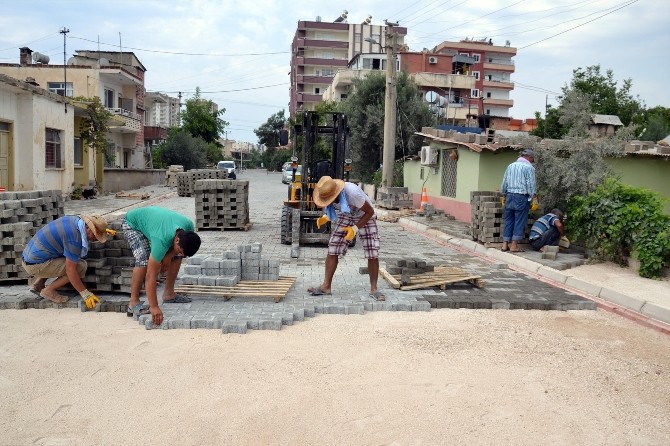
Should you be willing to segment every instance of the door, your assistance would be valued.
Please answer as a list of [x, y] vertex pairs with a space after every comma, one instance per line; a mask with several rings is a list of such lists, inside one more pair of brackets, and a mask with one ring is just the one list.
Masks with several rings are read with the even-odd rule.
[[12, 189], [12, 185], [10, 185], [9, 171], [10, 143], [10, 124], [5, 122], [0, 122], [0, 186], [8, 190]]

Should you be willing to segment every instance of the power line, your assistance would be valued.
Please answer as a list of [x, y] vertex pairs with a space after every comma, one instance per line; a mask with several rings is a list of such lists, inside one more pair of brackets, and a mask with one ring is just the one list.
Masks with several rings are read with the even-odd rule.
[[[225, 93], [243, 91], [254, 90], [288, 85], [288, 83], [279, 83], [281, 84], [276, 84], [263, 86], [255, 87], [240, 89], [229, 90], [213, 91], [200, 91], [201, 94], [208, 94]], [[174, 93], [180, 93], [180, 91], [168, 91], [164, 93], [176, 94]], [[182, 90], [181, 93], [195, 94], [195, 91], [191, 92]]]

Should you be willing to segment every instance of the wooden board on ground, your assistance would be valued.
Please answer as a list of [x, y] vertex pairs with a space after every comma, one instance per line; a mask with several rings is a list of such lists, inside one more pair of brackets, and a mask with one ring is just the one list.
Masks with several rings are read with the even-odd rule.
[[235, 230], [242, 231], [247, 231], [251, 229], [254, 224], [250, 222], [243, 225], [237, 226], [217, 226], [197, 227], [198, 232], [199, 231], [213, 230], [220, 231], [226, 231], [230, 230], [231, 231]]
[[245, 280], [238, 282], [234, 287], [218, 286], [192, 285], [181, 285], [175, 288], [175, 293], [194, 295], [222, 297], [226, 301], [234, 297], [271, 297], [277, 303], [285, 296], [295, 281], [297, 277], [282, 276], [276, 281], [265, 280], [259, 281], [253, 281]]
[[428, 288], [439, 286], [443, 291], [448, 284], [464, 281], [468, 282], [479, 288], [485, 286], [485, 283], [481, 276], [471, 274], [459, 268], [453, 267], [443, 267], [437, 266], [433, 272], [427, 272], [410, 276], [410, 283], [405, 285], [401, 283], [402, 275], [392, 275], [382, 268], [380, 268], [380, 275], [385, 278], [394, 289], [407, 290], [412, 290]]
[[140, 193], [126, 193], [122, 191], [115, 194], [116, 199], [117, 198], [136, 199], [145, 200], [151, 197], [150, 196], [150, 195], [146, 193], [138, 194]]

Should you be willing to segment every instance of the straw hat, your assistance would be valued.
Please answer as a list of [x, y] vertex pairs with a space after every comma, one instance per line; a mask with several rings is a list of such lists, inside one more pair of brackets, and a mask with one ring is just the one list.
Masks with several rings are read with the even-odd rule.
[[106, 221], [100, 216], [96, 215], [81, 215], [82, 220], [86, 223], [87, 227], [92, 231], [98, 241], [104, 243], [108, 240], [108, 235], [106, 232], [108, 225]]
[[339, 179], [334, 179], [328, 176], [321, 177], [316, 186], [313, 193], [313, 199], [315, 204], [320, 207], [325, 207], [332, 203], [339, 195], [344, 188], [345, 182]]

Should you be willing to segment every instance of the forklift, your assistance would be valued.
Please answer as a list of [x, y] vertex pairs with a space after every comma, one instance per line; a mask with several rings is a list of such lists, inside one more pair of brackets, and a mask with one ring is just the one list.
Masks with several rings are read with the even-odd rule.
[[[291, 257], [299, 257], [299, 245], [322, 244], [327, 245], [331, 231], [330, 221], [319, 229], [316, 225], [316, 221], [325, 211], [315, 205], [312, 198], [314, 189], [320, 178], [327, 175], [335, 179], [349, 180], [352, 164], [351, 158], [347, 158], [349, 129], [346, 116], [342, 113], [331, 112], [321, 115], [313, 111], [304, 111], [300, 117], [300, 122], [295, 124], [293, 130], [293, 146], [292, 161], [293, 178], [288, 187], [288, 198], [283, 202], [281, 221], [281, 243], [292, 245]], [[330, 159], [317, 159], [317, 144], [320, 138], [331, 141], [332, 155]], [[326, 125], [319, 125], [321, 117], [325, 118]], [[355, 246], [356, 238], [350, 242], [350, 247]], [[302, 169], [299, 174], [296, 169], [302, 164]]]

